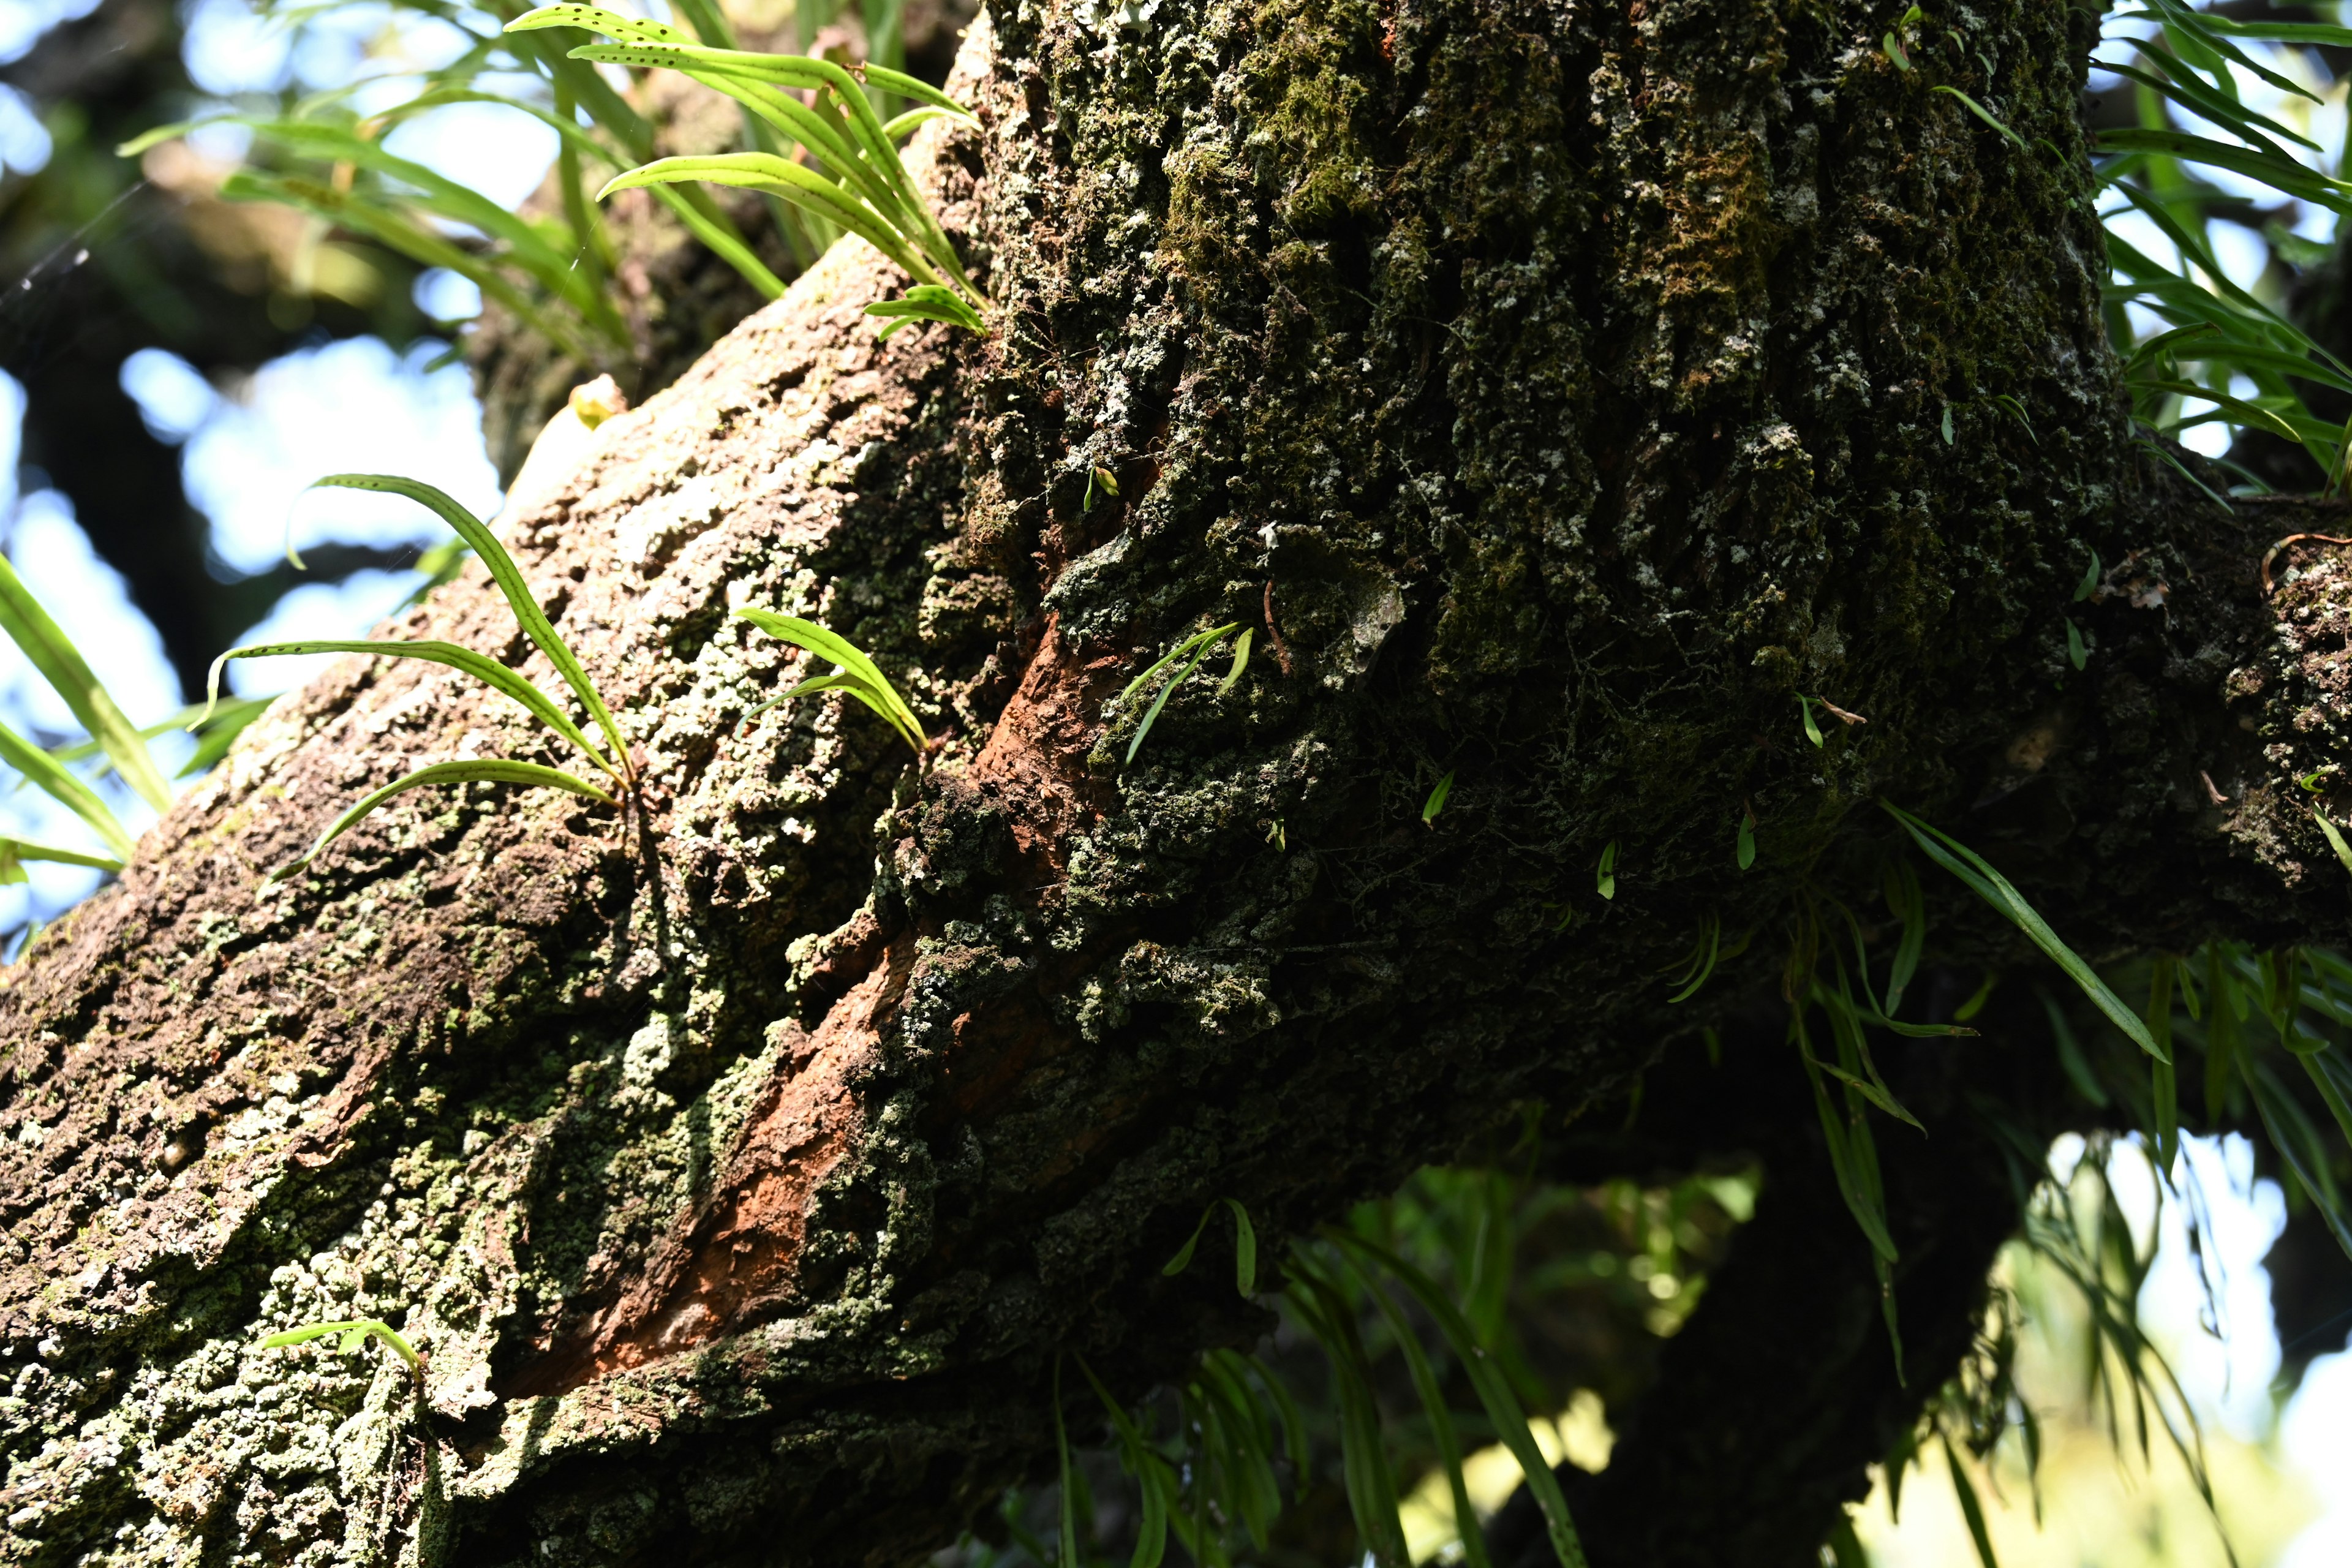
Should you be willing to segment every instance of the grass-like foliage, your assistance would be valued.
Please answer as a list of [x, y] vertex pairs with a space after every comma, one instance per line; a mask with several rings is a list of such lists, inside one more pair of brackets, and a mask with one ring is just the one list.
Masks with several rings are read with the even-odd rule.
[[329, 1321], [307, 1324], [269, 1335], [259, 1342], [259, 1348], [273, 1349], [291, 1347], [331, 1335], [341, 1335], [338, 1353], [348, 1354], [355, 1351], [370, 1337], [377, 1340], [421, 1375], [425, 1367], [424, 1358], [403, 1335], [383, 1321], [372, 1319]]
[[1432, 1319], [1471, 1384], [1496, 1434], [1516, 1458], [1544, 1517], [1549, 1541], [1562, 1568], [1584, 1568], [1585, 1558], [1556, 1477], [1536, 1441], [1525, 1414], [1503, 1373], [1456, 1303], [1418, 1268], [1378, 1243], [1349, 1230], [1326, 1226], [1323, 1236], [1376, 1296], [1383, 1292], [1372, 1275], [1381, 1272], [1404, 1288]]
[[[1979, 853], [1909, 812], [1882, 802], [1914, 847], [2004, 918], [2057, 966], [2088, 1004], [2113, 1026], [2115, 1045], [2146, 1065], [2137, 1081], [2119, 1071], [2112, 1056], [2082, 1040], [2057, 999], [2042, 993], [2059, 1062], [2084, 1099], [2101, 1108], [2122, 1104], [2143, 1135], [2159, 1171], [2169, 1172], [2184, 1128], [2181, 1043], [2203, 1053], [2202, 1103], [2212, 1126], [2251, 1110], [2281, 1161], [2351, 1257], [2352, 1201], [2335, 1175], [2343, 1148], [2352, 1144], [2352, 961], [2325, 949], [2295, 946], [2262, 953], [2238, 942], [2210, 942], [2189, 954], [2156, 954], [2124, 973], [2145, 969], [2146, 1008], [2127, 1005], [2109, 981], [2066, 944], [2019, 890]], [[1921, 1126], [1893, 1093], [1871, 1056], [1869, 1035], [1875, 1030], [1910, 1037], [1975, 1032], [1963, 1026], [1990, 995], [1994, 975], [1943, 1025], [1911, 1024], [1893, 1016], [1921, 961], [1927, 935], [1925, 897], [1908, 866], [1891, 861], [1883, 882], [1885, 904], [1901, 923], [1883, 1006], [1873, 990], [1869, 948], [1856, 917], [1837, 906], [1852, 941], [1852, 961], [1821, 938], [1815, 901], [1805, 904], [1782, 982], [1794, 1001], [1788, 1030], [1809, 1078], [1837, 1184], [1885, 1282], [1899, 1255], [1887, 1224], [1870, 1112]], [[2289, 1085], [2299, 1068], [2337, 1136], [2332, 1137]], [[1811, 1018], [1816, 1009], [1828, 1018], [1830, 1050], [1819, 1049]], [[1898, 1367], [1901, 1344], [1890, 1290], [1884, 1299]], [[2268, 1048], [2246, 1025], [2257, 1018], [2267, 1024]]]
[[[15, 836], [0, 836], [0, 885], [25, 881], [26, 861], [69, 865], [117, 871], [131, 854], [136, 837], [95, 785], [109, 773], [118, 777], [158, 814], [168, 809], [173, 796], [148, 742], [189, 722], [194, 710], [144, 730], [131, 724], [72, 640], [48, 614], [4, 556], [0, 558], [0, 633], [5, 631], [89, 737], [89, 741], [47, 749], [0, 723], [0, 762], [81, 820], [98, 838], [100, 847], [87, 849], [47, 844]], [[267, 704], [259, 700], [239, 699], [200, 719], [197, 750], [180, 773], [184, 778], [207, 770], [218, 761], [231, 741]], [[76, 763], [99, 763], [92, 779], [75, 772]]]
[[[944, 231], [908, 176], [898, 155], [898, 140], [929, 119], [949, 117], [977, 124], [968, 110], [919, 79], [869, 61], [856, 70], [810, 56], [762, 54], [709, 45], [673, 26], [579, 3], [540, 6], [507, 25], [509, 34], [563, 26], [602, 34], [615, 42], [573, 47], [566, 58], [593, 66], [675, 69], [735, 100], [775, 136], [806, 150], [815, 165], [773, 149], [663, 158], [620, 174], [598, 192], [598, 200], [622, 190], [703, 182], [755, 189], [803, 209], [829, 225], [864, 238], [908, 273], [917, 286], [899, 300], [877, 304], [868, 312], [890, 318], [885, 334], [911, 319], [937, 320], [981, 331], [988, 300], [969, 279]], [[913, 100], [916, 107], [885, 122], [868, 100], [869, 86]]]
[[805, 693], [841, 689], [881, 716], [920, 758], [928, 753], [929, 742], [920, 722], [889, 679], [863, 650], [826, 627], [801, 618], [756, 608], [739, 608], [736, 615], [770, 635], [835, 664], [835, 674], [807, 679], [754, 708], [745, 717], [745, 724], [775, 706]]
[[[1230, 691], [1245, 672], [1255, 631], [1236, 622], [1209, 628], [1185, 639], [1137, 677], [1121, 694], [1119, 703], [1124, 710], [1139, 692], [1158, 682], [1157, 694], [1138, 727], [1124, 759], [1131, 763], [1171, 695], [1213, 649], [1232, 637], [1234, 649], [1232, 665], [1216, 689], [1221, 696]], [[1436, 803], [1442, 808], [1443, 795]]]
[[[2312, 413], [2306, 388], [2352, 392], [2352, 366], [2320, 345], [2282, 311], [2276, 281], [2312, 258], [2275, 213], [2304, 203], [2340, 222], [2352, 216], [2352, 184], [2323, 165], [2320, 143], [2277, 116], [2250, 106], [2240, 83], [2248, 78], [2318, 108], [2325, 97], [2298, 79], [2280, 54], [2352, 47], [2352, 27], [2286, 13], [2194, 8], [2187, 0], [2130, 0], [2105, 12], [2097, 69], [2125, 80], [2137, 124], [2100, 129], [2094, 150], [2095, 177], [2109, 219], [2131, 213], [2145, 218], [2166, 243], [2154, 254], [2111, 228], [2105, 237], [2110, 272], [2104, 304], [2111, 338], [2123, 352], [2137, 418], [2149, 433], [2176, 437], [2198, 425], [2219, 424], [2235, 434], [2255, 429], [2304, 447], [2333, 485], [2344, 483], [2352, 450], [2346, 427]], [[1999, 132], [2013, 156], [2057, 161], [2059, 151], [2044, 141], [2030, 144], [1981, 99], [1945, 78], [1974, 76], [1984, 65], [1960, 38], [1912, 5], [1881, 45], [1891, 67]], [[2215, 243], [2214, 225], [2258, 227], [2275, 258], [2269, 279], [2234, 280]], [[1969, 395], [2038, 441], [2015, 390], [1984, 386]], [[2080, 668], [2089, 655], [2079, 628], [2069, 625], [2069, 656]], [[2267, 188], [2276, 202], [2248, 202], [2242, 182]], [[2235, 476], [2254, 489], [2267, 487], [2242, 468]], [[2162, 461], [2179, 466], [2158, 442], [2147, 447]], [[2143, 335], [2138, 323], [2151, 317], [2158, 330]], [[2000, 83], [1988, 79], [1981, 91], [1997, 95]], [[1943, 436], [1955, 438], [1948, 409]]]
[[[1257, 1247], [1255, 1228], [1245, 1206], [1237, 1199], [1228, 1197], [1219, 1201], [1231, 1210], [1235, 1225], [1235, 1281], [1237, 1292], [1245, 1298], [1255, 1293]], [[1183, 1246], [1162, 1268], [1163, 1276], [1173, 1277], [1183, 1272], [1192, 1260], [1199, 1243], [1219, 1205], [1214, 1202], [1203, 1210], [1202, 1218]]]
[[[1280, 1301], [1286, 1315], [1321, 1348], [1328, 1364], [1343, 1480], [1359, 1541], [1381, 1568], [1409, 1568], [1396, 1478], [1363, 1331], [1368, 1320], [1386, 1324], [1412, 1379], [1460, 1521], [1474, 1520], [1464, 1466], [1469, 1449], [1421, 1332], [1391, 1292], [1400, 1289], [1428, 1323], [1478, 1398], [1486, 1424], [1518, 1460], [1542, 1510], [1552, 1547], [1563, 1568], [1582, 1568], [1584, 1558], [1563, 1497], [1505, 1372], [1506, 1361], [1453, 1296], [1392, 1247], [1360, 1228], [1329, 1227], [1290, 1248]], [[1129, 1568], [1159, 1568], [1172, 1531], [1194, 1563], [1228, 1568], [1241, 1557], [1231, 1536], [1236, 1531], [1263, 1554], [1286, 1501], [1274, 1467], [1277, 1449], [1286, 1452], [1304, 1500], [1312, 1469], [1306, 1416], [1280, 1377], [1259, 1358], [1224, 1350], [1207, 1352], [1174, 1393], [1177, 1448], [1155, 1439], [1081, 1358], [1077, 1362], [1109, 1420], [1122, 1467], [1140, 1492], [1139, 1525]], [[1255, 1283], [1257, 1237], [1239, 1200], [1213, 1202], [1163, 1274], [1181, 1273], [1219, 1207], [1230, 1209], [1235, 1223], [1237, 1286], [1248, 1296]], [[1059, 1561], [1067, 1568], [1085, 1563], [1076, 1531], [1081, 1488], [1060, 1414], [1058, 1363], [1055, 1389], [1062, 1481]], [[1476, 1530], [1465, 1528], [1462, 1543], [1468, 1568], [1490, 1568]], [[1499, 1317], [1487, 1302], [1476, 1309], [1481, 1318]]]
[[1438, 782], [1425, 801], [1422, 813], [1422, 818], [1425, 824], [1432, 824], [1443, 810], [1449, 797], [1455, 777], [1455, 772], [1449, 770]]
[[[653, 157], [655, 128], [593, 65], [567, 58], [552, 40], [531, 34], [507, 39], [498, 29], [520, 9], [510, 0], [457, 11], [430, 0], [393, 0], [391, 11], [428, 17], [434, 28], [470, 34], [468, 46], [445, 63], [417, 73], [414, 95], [362, 114], [351, 108], [352, 87], [313, 95], [274, 114], [236, 115], [163, 126], [122, 144], [118, 153], [131, 157], [205, 123], [236, 123], [254, 132], [255, 154], [221, 186], [226, 198], [278, 204], [428, 268], [456, 271], [564, 351], [592, 364], [626, 363], [635, 354], [626, 323], [611, 300], [614, 249], [587, 195], [588, 170], [623, 171]], [[384, 149], [386, 136], [412, 119], [456, 104], [493, 104], [532, 116], [557, 134], [561, 214], [517, 215], [469, 185]], [[780, 296], [785, 286], [724, 210], [699, 188], [664, 186], [653, 193], [682, 224], [768, 299]], [[356, 286], [338, 274], [368, 275], [366, 260], [331, 240], [318, 287], [330, 294]], [[782, 208], [783, 237], [798, 265], [813, 261], [835, 235], [797, 222]], [[714, 7], [689, 5], [710, 42], [732, 42]], [[397, 68], [360, 78], [375, 93], [406, 75]], [[459, 240], [451, 230], [460, 224], [477, 238]]]
[[2013, 924], [2058, 965], [2093, 1004], [2148, 1055], [2168, 1062], [2169, 1057], [2140, 1018], [2111, 991], [2084, 961], [2057, 937], [2046, 921], [1990, 864], [1948, 835], [1890, 803], [1882, 803], [1931, 861], [1947, 870]]
[[[2103, 52], [2094, 66], [2132, 83], [2139, 124], [2100, 131], [2096, 144], [2098, 184], [2119, 201], [2107, 214], [2141, 214], [2178, 253], [2171, 260], [2151, 255], [2111, 231], [2105, 238], [2112, 274], [2105, 304], [2111, 334], [2127, 351], [2126, 374], [2137, 416], [2150, 429], [2171, 436], [2206, 422], [2263, 431], [2305, 447], [2333, 484], [2343, 481], [2347, 431], [2311, 413], [2303, 386], [2352, 391], [2352, 367], [2316, 343], [2267, 299], [2231, 278], [2213, 247], [2212, 225], [2238, 221], [2247, 199], [2210, 176], [2254, 182], [2290, 202], [2309, 204], [2340, 221], [2352, 216], [2352, 184], [2305, 161], [2321, 151], [2308, 136], [2245, 103], [2239, 82], [2245, 76], [2318, 106], [2321, 95], [2278, 68], [2271, 51], [2352, 47], [2352, 28], [2325, 22], [2195, 9], [2182, 0], [2141, 0], [2106, 13]], [[2129, 306], [2151, 314], [2163, 327], [2137, 343]]]
[[[228, 650], [213, 662], [210, 690], [216, 700], [222, 670], [231, 658], [344, 652], [416, 659], [458, 669], [512, 700], [552, 732], [579, 749], [623, 791], [635, 787], [634, 765], [617, 723], [577, 658], [551, 626], [513, 560], [491, 530], [445, 492], [423, 482], [394, 476], [343, 474], [320, 479], [316, 486], [398, 494], [425, 506], [441, 517], [482, 560], [528, 638], [546, 657], [589, 717], [603, 742], [602, 746], [551, 698], [522, 676], [488, 658], [457, 645], [434, 640], [381, 639], [315, 639], [250, 645]], [[300, 858], [269, 874], [265, 887], [305, 868], [329, 844], [385, 803], [413, 789], [432, 785], [494, 782], [563, 790], [613, 806], [619, 803], [613, 793], [572, 773], [538, 763], [498, 759], [467, 759], [430, 764], [370, 794], [336, 819]]]

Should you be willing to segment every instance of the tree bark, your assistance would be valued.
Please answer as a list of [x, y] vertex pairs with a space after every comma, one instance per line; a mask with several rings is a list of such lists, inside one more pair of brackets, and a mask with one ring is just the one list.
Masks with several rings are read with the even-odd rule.
[[[276, 708], [0, 993], [7, 1562], [898, 1563], [930, 1549], [1050, 1451], [1049, 1371], [1072, 1348], [1132, 1392], [1260, 1321], [1201, 1274], [1160, 1274], [1207, 1201], [1236, 1196], [1278, 1243], [1541, 1100], [1554, 1126], [1622, 1097], [1664, 1040], [1768, 1001], [1833, 898], [1861, 909], [1897, 842], [1878, 796], [1926, 812], [1995, 859], [2088, 952], [2342, 933], [2346, 889], [2292, 781], [2342, 754], [2342, 567], [2309, 542], [2255, 575], [2285, 508], [2224, 513], [2132, 440], [2096, 312], [2100, 259], [2076, 108], [2089, 14], [2021, 3], [1973, 12], [1927, 78], [1892, 67], [1864, 7], [1161, 0], [1156, 9], [1003, 5], [973, 31], [962, 82], [985, 132], [927, 131], [913, 156], [1003, 310], [986, 341], [926, 326], [877, 343], [858, 309], [901, 282], [868, 251], [844, 246], [651, 404], [604, 425], [580, 470], [516, 510], [509, 545], [627, 729], [646, 784], [625, 813], [495, 786], [402, 796], [290, 882], [257, 888], [364, 789], [453, 753], [558, 758], [512, 709], [429, 667], [348, 662]], [[1973, 1176], [1920, 1205], [1921, 1347], [1906, 1396], [1864, 1377], [1800, 1494], [1717, 1562], [1806, 1561], [1888, 1423], [1949, 1370], [1994, 1233]], [[919, 771], [886, 726], [833, 696], [743, 715], [812, 663], [729, 616], [744, 603], [810, 615], [875, 654], [938, 742]], [[1182, 636], [1232, 622], [1258, 634], [1247, 668], [1192, 674], [1129, 761], [1142, 714], [1121, 689]], [[254, 1349], [276, 1327], [362, 1315], [402, 1321], [430, 1355], [419, 1407], [389, 1356]], [[403, 623], [550, 676], [477, 568]], [[1952, 962], [2022, 961], [2011, 929], [1931, 880], [1936, 946]], [[1692, 1435], [1674, 1358], [1625, 1472], [1668, 1487]], [[1657, 980], [1710, 918], [1755, 940], [1685, 1007]], [[1967, 1092], [2021, 1098], [2011, 1056], [1917, 1047]], [[2074, 671], [2063, 617], [2093, 550], [2108, 565]], [[1800, 736], [1801, 691], [1867, 717], [1816, 751]], [[1791, 1175], [1824, 1252], [1863, 1245]], [[1928, 82], [1962, 89], [2021, 136], [2022, 151]]]

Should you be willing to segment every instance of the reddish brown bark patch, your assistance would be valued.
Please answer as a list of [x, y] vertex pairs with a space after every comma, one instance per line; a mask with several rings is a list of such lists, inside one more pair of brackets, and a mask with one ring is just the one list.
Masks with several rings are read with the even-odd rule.
[[914, 941], [904, 936], [883, 948], [872, 970], [832, 1007], [814, 1033], [795, 1027], [770, 1086], [737, 1139], [709, 1199], [682, 1222], [616, 1300], [509, 1382], [506, 1398], [561, 1394], [604, 1374], [690, 1352], [789, 1311], [800, 1302], [799, 1257], [813, 1196], [865, 1131], [865, 1114], [850, 1086], [858, 1069], [870, 1060], [913, 966]]
[[1020, 687], [994, 727], [971, 773], [970, 778], [1007, 807], [1014, 842], [1024, 856], [1040, 859], [1058, 873], [1064, 858], [1063, 844], [1070, 835], [1090, 826], [1102, 814], [1101, 791], [1086, 766], [1099, 728], [1095, 717], [1122, 668], [1116, 655], [1087, 661], [1059, 637], [1057, 617], [1049, 616], [1044, 636], [1025, 668]]

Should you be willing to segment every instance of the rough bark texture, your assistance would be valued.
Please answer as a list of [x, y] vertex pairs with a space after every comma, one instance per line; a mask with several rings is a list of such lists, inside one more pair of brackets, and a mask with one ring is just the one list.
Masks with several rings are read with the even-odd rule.
[[[430, 756], [541, 753], [547, 738], [441, 670], [349, 663], [275, 710], [0, 994], [7, 1562], [892, 1563], [930, 1548], [1049, 1448], [1047, 1368], [1069, 1346], [1131, 1389], [1257, 1324], [1210, 1280], [1158, 1272], [1209, 1199], [1238, 1196], [1278, 1239], [1543, 1098], [1559, 1120], [1621, 1097], [1664, 1037], [1704, 1020], [1657, 984], [1706, 917], [1758, 937], [1705, 995], [1767, 995], [1818, 898], [1864, 901], [1889, 841], [1882, 792], [1958, 828], [2089, 949], [2342, 933], [2345, 895], [2289, 777], [2343, 754], [2346, 594], [2323, 551], [2269, 604], [2253, 574], [2269, 517], [2222, 517], [2133, 449], [2095, 312], [2098, 258], [2074, 105], [2088, 14], [2014, 3], [1964, 15], [1969, 91], [2025, 138], [2024, 153], [1879, 53], [1885, 16], [1859, 6], [1161, 0], [1157, 8], [999, 6], [967, 56], [984, 135], [926, 134], [915, 154], [1004, 310], [986, 342], [926, 327], [877, 345], [856, 310], [897, 282], [867, 252], [840, 249], [659, 399], [605, 426], [582, 469], [518, 510], [511, 544], [639, 749], [646, 785], [626, 816], [499, 788], [404, 796], [287, 885], [256, 888], [356, 795]], [[806, 661], [728, 616], [745, 602], [811, 614], [877, 654], [940, 742], [922, 770], [865, 710], [814, 699], [738, 721]], [[1949, 1367], [1992, 1234], [1973, 1178], [1920, 1200], [1918, 1391]], [[1805, 1563], [1900, 1404], [1868, 1379], [1801, 1487], [1717, 1562]], [[1132, 764], [1126, 681], [1183, 634], [1233, 620], [1265, 634], [1238, 682], [1204, 668], [1171, 700]], [[431, 1353], [422, 1411], [388, 1357], [251, 1349], [270, 1327], [371, 1313], [404, 1319]], [[1675, 1373], [1627, 1450], [1654, 1505], [1698, 1508]], [[477, 570], [406, 625], [520, 659], [528, 649]], [[1758, 1225], [1803, 1212], [1827, 1269], [1863, 1267], [1860, 1245], [1793, 1175]], [[2011, 955], [2006, 930], [1934, 887], [1939, 948]], [[2091, 549], [2114, 566], [2074, 673], [2062, 616]], [[1816, 752], [1799, 739], [1796, 692], [1820, 692], [1870, 721]], [[2011, 1070], [1990, 1053], [1951, 1059], [1952, 1104]], [[1821, 1353], [1866, 1363], [1849, 1291]], [[1683, 1363], [1733, 1356], [1703, 1307]], [[1595, 1542], [1647, 1560], [1602, 1503]], [[1759, 859], [1734, 872], [1736, 824], [1752, 809]], [[1615, 841], [1616, 898], [1596, 896], [1593, 863]], [[1124, 499], [1084, 508], [1097, 465]]]

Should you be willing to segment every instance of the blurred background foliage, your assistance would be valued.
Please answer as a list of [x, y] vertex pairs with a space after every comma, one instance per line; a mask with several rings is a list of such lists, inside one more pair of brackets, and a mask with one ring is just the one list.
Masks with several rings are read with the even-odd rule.
[[[676, 78], [579, 68], [536, 35], [503, 36], [513, 0], [4, 0], [0, 18], [0, 363], [17, 428], [8, 552], [142, 723], [193, 697], [214, 654], [258, 636], [351, 636], [415, 591], [424, 535], [362, 507], [299, 514], [309, 576], [280, 561], [278, 538], [302, 483], [333, 467], [430, 478], [486, 515], [572, 387], [605, 374], [632, 399], [657, 391], [833, 238], [745, 194], [583, 201], [625, 159], [752, 144], [736, 106]], [[2192, 1137], [2163, 1181], [2148, 1156], [2146, 1074], [2126, 1041], [2071, 1002], [2046, 1014], [2017, 978], [1988, 1017], [2065, 1063], [2074, 1122], [2111, 1131], [2059, 1139], [1987, 1117], [2029, 1218], [1991, 1274], [1975, 1352], [1882, 1466], [1876, 1491], [1822, 1552], [1830, 1563], [2129, 1565], [2352, 1562], [2351, 1266], [2240, 1092], [2191, 1100]], [[2111, 8], [2084, 109], [2097, 153], [2082, 178], [2106, 222], [2116, 275], [2106, 310], [2150, 451], [2220, 492], [2341, 489], [2352, 409], [2352, 283], [2342, 241], [2349, 34], [2336, 6], [2147, 2]], [[1698, 1163], [1644, 1142], [1661, 1110], [1639, 1086], [1572, 1127], [1527, 1107], [1517, 1132], [1354, 1211], [1347, 1230], [1387, 1247], [1449, 1295], [1569, 1488], [1611, 1463], [1616, 1438], [1759, 1209], [1792, 1192], [1816, 1142]], [[1197, 1368], [1147, 1396], [1133, 1415], [1196, 1516], [1171, 1559], [1340, 1566], [1367, 1553], [1349, 1493], [1330, 1325], [1266, 1304], [1261, 1337], [1222, 1352], [1240, 1394]], [[1504, 1542], [1520, 1475], [1444, 1330], [1413, 1297], [1343, 1267], [1334, 1242], [1263, 1266], [1326, 1270], [1346, 1307], [1413, 1561], [1474, 1559], [1456, 1495]], [[1078, 1556], [1126, 1563], [1145, 1522], [1109, 1415], [1074, 1371], [1065, 1390], [1076, 1448], [1069, 1474], [1018, 1490], [943, 1565], [1057, 1562], [1066, 1489]], [[884, 61], [942, 81], [971, 0], [692, 0], [668, 17], [709, 40]], [[1999, 71], [1931, 10], [1912, 6], [1880, 41], [1888, 64], [2000, 128]], [[11, 667], [0, 710], [79, 767], [81, 733], [24, 668]], [[88, 892], [91, 873], [46, 866], [11, 897], [17, 927]], [[1935, 1019], [1982, 994], [1976, 973], [1932, 966], [1920, 989]], [[1692, 1080], [1723, 1068], [1720, 1040], [1693, 1032], [1663, 1045]], [[1951, 438], [2015, 416], [1994, 388], [1958, 414]], [[1809, 1213], [1834, 1247], [1864, 1247], [1834, 1198]], [[1431, 1420], [1412, 1361], [1423, 1356], [1455, 1431]], [[1234, 1233], [1212, 1226], [1193, 1269], [1223, 1267]], [[1239, 1473], [1260, 1463], [1281, 1499], [1270, 1512]], [[1294, 1394], [1304, 1448], [1290, 1444], [1276, 1388]], [[2341, 1146], [2317, 1180], [2352, 1184]], [[1460, 1446], [1459, 1495], [1443, 1458]]]

